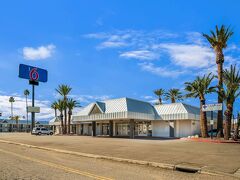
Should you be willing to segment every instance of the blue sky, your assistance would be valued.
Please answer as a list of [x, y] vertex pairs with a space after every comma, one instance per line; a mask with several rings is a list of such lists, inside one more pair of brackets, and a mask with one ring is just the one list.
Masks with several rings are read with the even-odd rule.
[[[18, 65], [22, 63], [47, 69], [49, 73], [49, 81], [36, 88], [36, 95], [38, 105], [42, 107], [42, 113], [39, 117], [40, 119], [49, 118], [52, 111], [48, 108], [50, 103], [56, 98], [55, 88], [60, 84], [68, 84], [73, 88], [72, 97], [76, 98], [83, 105], [93, 101], [126, 96], [153, 102], [156, 98], [151, 91], [158, 88], [177, 88], [184, 89], [183, 82], [190, 81], [195, 77], [208, 72], [216, 73], [215, 56], [208, 43], [202, 37], [201, 32], [207, 33], [217, 25], [223, 24], [232, 26], [235, 33], [229, 42], [229, 46], [225, 53], [225, 68], [232, 64], [239, 64], [240, 46], [240, 38], [239, 13], [240, 1], [234, 0], [229, 3], [219, 0], [206, 1], [174, 0], [163, 1], [157, 0], [148, 1], [130, 0], [132, 1], [108, 0], [82, 1], [72, 0], [32, 1], [28, 0], [16, 1], [9, 0], [1, 3], [0, 10], [0, 21], [1, 25], [0, 32], [0, 106], [4, 116], [8, 117], [10, 112], [8, 98], [11, 94], [16, 97], [15, 112], [19, 114], [24, 112], [23, 90], [30, 87], [27, 81], [18, 78]], [[216, 103], [216, 96], [212, 95], [208, 97], [208, 103]], [[198, 101], [190, 99], [184, 102], [198, 106]]]

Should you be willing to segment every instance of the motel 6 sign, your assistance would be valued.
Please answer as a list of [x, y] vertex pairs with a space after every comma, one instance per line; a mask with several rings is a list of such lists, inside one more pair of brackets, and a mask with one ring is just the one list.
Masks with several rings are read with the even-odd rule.
[[205, 111], [218, 111], [222, 110], [222, 104], [220, 103], [216, 104], [207, 104], [202, 106], [202, 110]]
[[25, 79], [27, 79], [31, 81], [40, 82], [47, 82], [48, 73], [47, 70], [46, 70], [39, 68], [23, 64], [20, 64], [19, 67], [19, 77]]

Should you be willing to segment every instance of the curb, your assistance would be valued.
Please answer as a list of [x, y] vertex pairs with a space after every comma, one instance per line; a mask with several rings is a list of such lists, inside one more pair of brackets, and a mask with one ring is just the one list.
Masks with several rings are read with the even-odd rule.
[[[22, 146], [30, 148], [32, 148], [49, 151], [54, 152], [56, 152], [66, 154], [79, 156], [83, 157], [99, 159], [110, 160], [118, 162], [128, 163], [132, 164], [143, 165], [147, 165], [147, 166], [159, 168], [169, 170], [177, 170], [177, 169], [179, 166], [178, 165], [163, 163], [154, 162], [137, 160], [131, 159], [121, 158], [108, 156], [100, 155], [85, 153], [71, 151], [58, 149], [45, 147], [38, 146], [21, 143], [11, 141], [1, 140], [0, 141], [0, 142], [10, 144]], [[239, 177], [233, 174], [216, 171], [212, 171], [201, 169], [203, 168], [188, 167], [187, 166], [187, 170], [197, 171], [198, 173], [215, 176], [226, 176], [238, 178], [236, 177]]]

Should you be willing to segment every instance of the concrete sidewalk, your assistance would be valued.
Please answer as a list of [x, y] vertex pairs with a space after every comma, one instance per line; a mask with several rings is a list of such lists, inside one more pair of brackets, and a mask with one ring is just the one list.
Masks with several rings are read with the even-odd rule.
[[82, 136], [34, 136], [23, 133], [0, 133], [0, 139], [5, 140], [34, 145], [71, 151], [85, 153], [122, 158], [147, 161], [186, 166], [190, 165], [201, 168], [207, 171], [218, 171], [233, 174], [240, 168], [240, 155], [239, 157], [240, 148], [240, 144], [222, 144], [206, 143], [178, 140], [153, 140], [131, 139], [90, 137]]

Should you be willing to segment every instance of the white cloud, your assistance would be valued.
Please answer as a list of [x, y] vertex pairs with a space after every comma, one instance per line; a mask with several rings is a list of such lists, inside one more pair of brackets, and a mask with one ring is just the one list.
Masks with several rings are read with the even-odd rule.
[[186, 71], [174, 70], [171, 69], [166, 67], [158, 67], [156, 66], [152, 63], [148, 63], [144, 62], [139, 64], [142, 70], [149, 72], [153, 74], [155, 74], [159, 76], [166, 77], [171, 77], [173, 78], [178, 77], [178, 76], [183, 74], [187, 72]]
[[148, 50], [137, 50], [135, 51], [131, 51], [125, 52], [121, 54], [120, 53], [120, 57], [128, 58], [132, 58], [142, 60], [152, 60], [157, 59], [159, 58], [159, 54], [153, 52]]
[[128, 44], [124, 42], [119, 42], [121, 41], [117, 42], [119, 41], [106, 41], [102, 43], [97, 47], [97, 49], [112, 48], [117, 48], [121, 47], [128, 46]]
[[[39, 106], [40, 108], [41, 113], [36, 114], [36, 120], [49, 120], [49, 119], [54, 117], [54, 112], [50, 107], [50, 103], [49, 101], [45, 101], [35, 100], [35, 106]], [[13, 104], [13, 114], [14, 116], [18, 115], [21, 117], [25, 116], [26, 118], [26, 105], [25, 98], [20, 96], [14, 96], [15, 101]], [[6, 95], [0, 95], [0, 112], [2, 112], [3, 117], [8, 118], [10, 115], [11, 117], [11, 105], [9, 102], [9, 100], [10, 96]], [[32, 100], [29, 100], [29, 105], [31, 104], [30, 101]], [[29, 112], [29, 119], [31, 117]]]
[[35, 60], [46, 59], [52, 56], [56, 47], [54, 46], [56, 45], [50, 44], [45, 46], [40, 46], [36, 48], [30, 47], [24, 47], [23, 49], [23, 53], [24, 59], [29, 60]]
[[172, 62], [176, 65], [178, 65], [187, 68], [203, 68], [215, 63], [214, 60], [214, 56], [215, 58], [213, 51], [211, 51], [211, 49], [204, 46], [193, 44], [187, 44], [167, 43], [162, 43], [157, 45], [156, 45], [152, 48], [156, 49], [165, 50], [168, 54], [170, 57]]
[[112, 98], [112, 96], [108, 95], [69, 95], [69, 97], [73, 98], [79, 102], [81, 106], [85, 104], [91, 103], [97, 101], [102, 101]]

